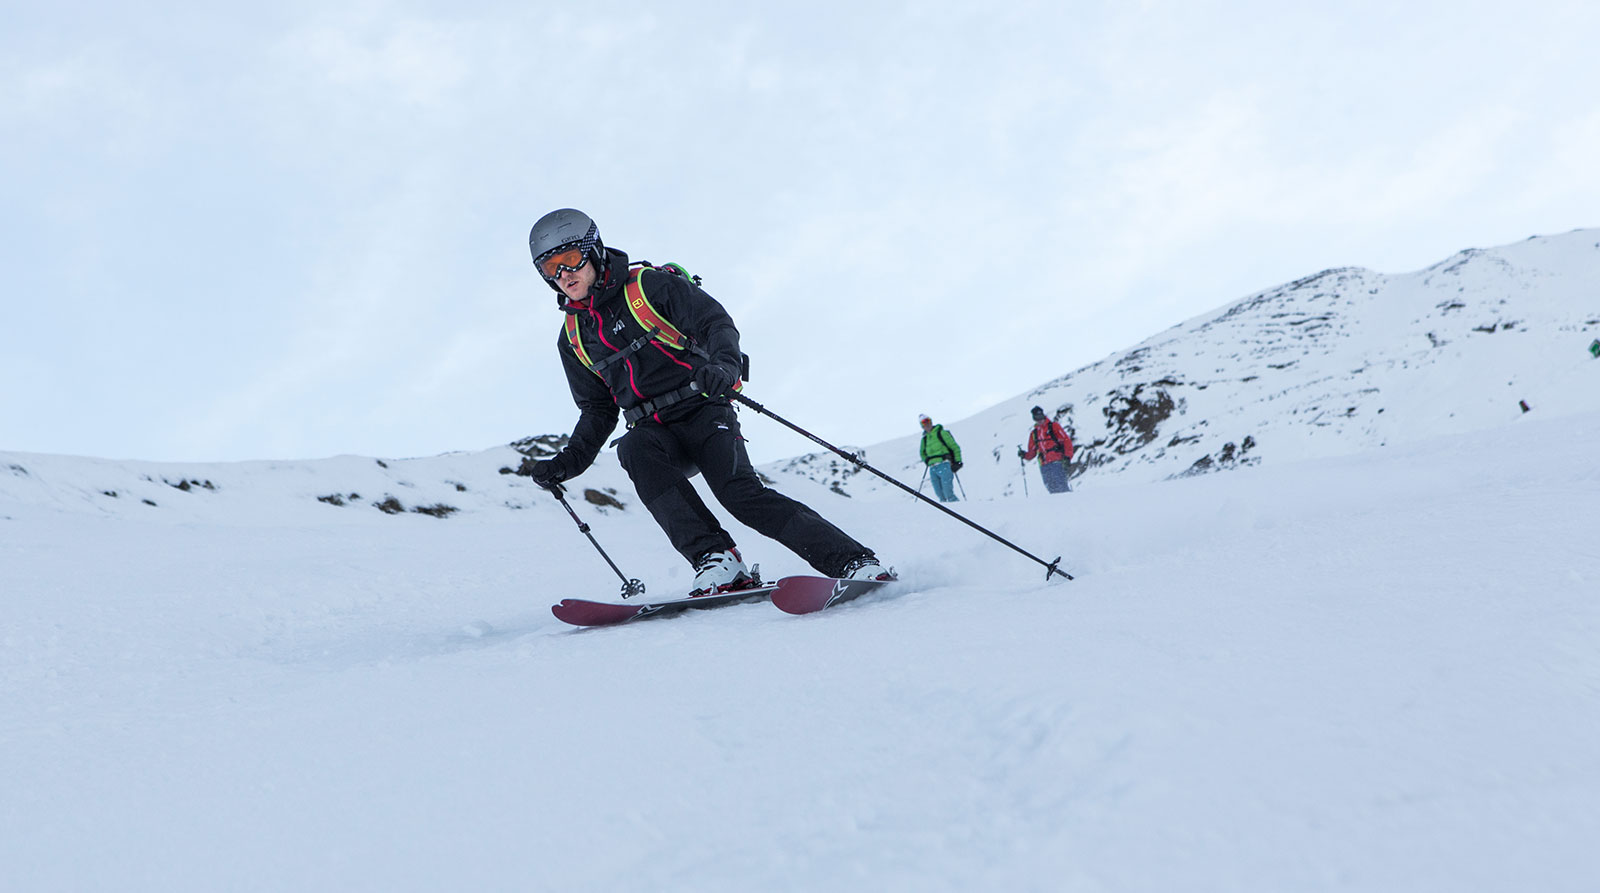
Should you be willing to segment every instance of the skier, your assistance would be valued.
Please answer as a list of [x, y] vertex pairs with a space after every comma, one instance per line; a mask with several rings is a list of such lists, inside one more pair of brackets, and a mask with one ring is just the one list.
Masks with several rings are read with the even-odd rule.
[[748, 458], [730, 396], [742, 386], [738, 329], [722, 305], [686, 277], [648, 267], [630, 270], [626, 253], [602, 245], [596, 224], [580, 210], [561, 209], [542, 216], [530, 230], [529, 247], [536, 269], [553, 291], [566, 320], [557, 345], [569, 387], [580, 414], [567, 445], [552, 459], [525, 461], [518, 471], [548, 490], [588, 469], [614, 430], [620, 410], [629, 431], [618, 441], [618, 456], [645, 507], [695, 571], [693, 594], [743, 589], [753, 580], [732, 538], [706, 506], [688, 479], [698, 470], [716, 498], [739, 522], [787, 546], [824, 576], [857, 579], [893, 579], [872, 552], [806, 506], [764, 486]]
[[1049, 493], [1070, 492], [1068, 465], [1075, 451], [1070, 438], [1057, 422], [1048, 418], [1041, 406], [1033, 406], [1031, 412], [1035, 425], [1030, 431], [1027, 451], [1018, 448], [1018, 455], [1025, 461], [1030, 461], [1039, 455], [1041, 476]]
[[929, 416], [925, 414], [918, 417], [923, 432], [920, 447], [920, 456], [926, 466], [937, 497], [942, 502], [952, 502], [957, 501], [953, 480], [954, 474], [963, 467], [959, 445], [943, 426], [934, 424]]

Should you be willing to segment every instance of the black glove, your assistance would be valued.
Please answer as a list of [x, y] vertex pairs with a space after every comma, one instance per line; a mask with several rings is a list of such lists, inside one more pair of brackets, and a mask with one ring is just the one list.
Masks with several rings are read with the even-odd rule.
[[1026, 459], [1026, 451], [1019, 447], [1017, 453], [1019, 459]]
[[516, 473], [530, 478], [539, 486], [548, 490], [556, 490], [561, 482], [570, 477], [566, 465], [561, 461], [562, 457], [559, 453], [555, 458], [547, 460], [535, 460], [531, 458], [524, 458]]
[[959, 460], [952, 460], [952, 472], [958, 472], [963, 468], [963, 463]]
[[707, 362], [696, 371], [695, 380], [705, 395], [715, 397], [730, 393], [739, 379], [739, 369], [716, 362]]

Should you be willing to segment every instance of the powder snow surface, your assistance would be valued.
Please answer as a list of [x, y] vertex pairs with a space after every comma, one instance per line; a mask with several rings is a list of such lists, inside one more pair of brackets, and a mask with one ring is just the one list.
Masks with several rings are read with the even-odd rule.
[[[850, 500], [796, 477], [777, 484], [870, 544], [906, 578], [898, 590], [805, 618], [758, 603], [591, 632], [566, 627], [548, 613], [568, 595], [611, 598], [618, 582], [552, 499], [496, 471], [509, 454], [457, 454], [387, 470], [358, 458], [167, 469], [166, 466], [0, 453], [0, 890], [1593, 890], [1600, 887], [1600, 413], [1185, 479], [1028, 497], [975, 476], [973, 500], [956, 507], [1079, 579], [1046, 583], [1041, 568], [902, 493], [881, 489]], [[612, 454], [579, 482], [612, 489], [628, 508], [574, 507], [653, 594], [686, 588], [690, 576], [635, 504]], [[310, 498], [404, 478], [405, 506], [455, 500], [453, 518], [386, 513]], [[767, 540], [740, 535], [769, 577], [805, 570], [798, 560]]]

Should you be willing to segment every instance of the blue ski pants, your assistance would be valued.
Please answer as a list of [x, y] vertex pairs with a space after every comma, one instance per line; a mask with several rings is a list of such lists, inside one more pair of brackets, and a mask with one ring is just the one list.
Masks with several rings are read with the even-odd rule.
[[1050, 493], [1070, 492], [1067, 462], [1063, 461], [1041, 463], [1040, 470], [1045, 486]]
[[936, 496], [942, 502], [953, 502], [957, 501], [953, 480], [954, 474], [950, 461], [942, 461], [929, 466], [929, 475]]

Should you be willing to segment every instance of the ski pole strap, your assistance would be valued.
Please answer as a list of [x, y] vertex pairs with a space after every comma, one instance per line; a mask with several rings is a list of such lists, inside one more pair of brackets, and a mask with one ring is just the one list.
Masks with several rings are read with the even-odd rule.
[[624, 411], [623, 416], [627, 427], [631, 429], [640, 421], [656, 412], [695, 396], [700, 395], [701, 391], [697, 384], [691, 383], [673, 391], [650, 399], [639, 405]]

